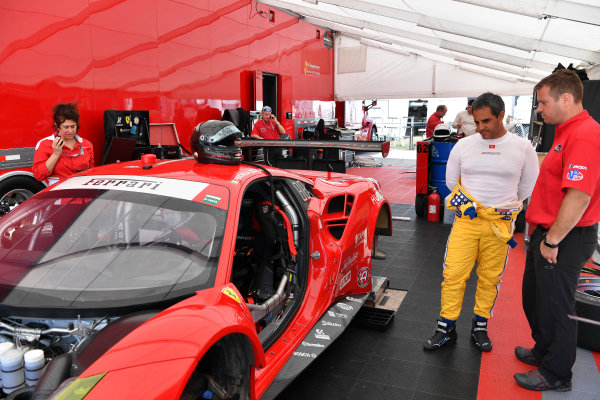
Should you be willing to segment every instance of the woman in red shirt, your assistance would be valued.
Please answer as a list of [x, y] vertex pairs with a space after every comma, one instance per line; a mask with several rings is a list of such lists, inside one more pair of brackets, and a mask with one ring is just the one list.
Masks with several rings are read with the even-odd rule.
[[79, 113], [77, 107], [74, 103], [56, 104], [53, 109], [54, 134], [42, 139], [37, 143], [34, 156], [33, 171], [34, 177], [40, 181], [45, 181], [49, 186], [80, 171], [90, 168], [94, 166], [93, 146], [91, 142], [77, 135], [79, 128]]

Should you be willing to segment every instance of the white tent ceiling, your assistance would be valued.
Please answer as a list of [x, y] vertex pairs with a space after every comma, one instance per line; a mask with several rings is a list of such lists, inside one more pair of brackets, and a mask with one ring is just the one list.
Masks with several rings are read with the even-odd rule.
[[502, 95], [530, 95], [536, 82], [553, 71], [559, 63], [587, 69], [591, 79], [600, 74], [600, 41], [600, 1], [595, 0], [357, 0], [258, 0], [259, 2], [295, 15], [315, 25], [335, 31], [335, 98], [339, 100], [378, 98], [453, 97], [475, 96], [489, 90]]

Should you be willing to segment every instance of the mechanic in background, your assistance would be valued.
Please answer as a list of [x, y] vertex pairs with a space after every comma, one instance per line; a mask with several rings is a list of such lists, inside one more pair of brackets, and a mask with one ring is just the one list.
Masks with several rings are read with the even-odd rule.
[[[281, 124], [280, 124], [275, 115], [273, 115], [271, 107], [266, 105], [262, 107], [261, 114], [261, 119], [255, 122], [254, 126], [250, 135], [251, 138], [256, 139], [270, 139], [279, 140], [281, 135], [285, 134], [285, 130]], [[269, 165], [275, 165], [275, 160], [280, 157], [282, 157], [282, 150], [279, 148], [264, 148], [263, 150], [267, 155], [265, 158]]]
[[426, 138], [432, 137], [434, 129], [437, 125], [445, 123], [442, 120], [445, 115], [447, 111], [447, 107], [444, 105], [439, 105], [436, 110], [429, 118], [427, 122], [426, 131]]
[[453, 123], [452, 122], [452, 127], [456, 129], [458, 135], [464, 134], [465, 137], [470, 136], [476, 133], [476, 125], [474, 121], [472, 110], [472, 106], [474, 99], [468, 101], [467, 108], [457, 114]]
[[77, 133], [79, 129], [79, 114], [76, 104], [72, 103], [66, 103], [53, 106], [54, 134], [40, 140], [36, 145], [33, 164], [33, 173], [35, 178], [40, 181], [44, 181], [51, 185], [78, 172], [94, 166], [94, 156], [92, 143], [80, 137]]
[[280, 135], [285, 134], [285, 130], [281, 124], [280, 124], [275, 115], [273, 115], [271, 107], [267, 106], [263, 106], [261, 113], [261, 119], [255, 123], [250, 136], [255, 139], [273, 139], [277, 140], [280, 139]]
[[434, 350], [457, 340], [455, 323], [461, 311], [465, 287], [476, 261], [478, 278], [475, 299], [474, 316], [471, 329], [471, 340], [480, 351], [491, 351], [493, 345], [487, 334], [487, 320], [492, 317], [494, 304], [499, 292], [500, 277], [504, 270], [508, 255], [509, 245], [513, 247], [517, 244], [512, 237], [515, 219], [522, 207], [522, 201], [531, 195], [539, 170], [537, 154], [529, 141], [506, 131], [503, 124], [505, 106], [501, 97], [488, 92], [478, 97], [471, 106], [478, 133], [459, 140], [452, 149], [447, 163], [446, 184], [452, 191], [447, 207], [455, 212], [456, 217], [448, 240], [443, 267], [443, 281], [441, 287], [441, 309], [435, 332], [422, 346], [428, 350]]
[[570, 319], [568, 315], [575, 315], [575, 294], [581, 269], [593, 253], [597, 245], [597, 232], [600, 219], [600, 126], [582, 107], [583, 86], [578, 75], [573, 71], [562, 69], [542, 79], [534, 88], [537, 94], [537, 109], [546, 124], [556, 124], [553, 146], [545, 158], [526, 213], [526, 219], [533, 230], [527, 250], [522, 286], [523, 308], [529, 324], [535, 344], [533, 348], [515, 347], [515, 355], [520, 361], [538, 368], [526, 373], [517, 373], [513, 376], [519, 385], [529, 390], [542, 391], [546, 390], [571, 391], [572, 370], [576, 357], [577, 335], [577, 321]]

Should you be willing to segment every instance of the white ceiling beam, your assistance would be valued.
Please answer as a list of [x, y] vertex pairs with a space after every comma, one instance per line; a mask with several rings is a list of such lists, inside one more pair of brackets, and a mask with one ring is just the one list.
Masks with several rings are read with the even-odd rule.
[[[420, 27], [488, 42], [503, 46], [511, 47], [528, 52], [542, 52], [589, 62], [595, 64], [600, 64], [600, 52], [593, 51], [560, 44], [477, 27], [472, 25], [458, 24], [454, 21], [413, 13], [391, 7], [383, 6], [366, 1], [348, 0], [324, 0], [319, 2], [335, 5], [341, 8], [353, 9], [366, 14], [393, 18], [414, 23], [416, 18], [416, 25]], [[337, 14], [323, 12], [318, 6], [306, 7], [300, 6], [295, 2], [276, 0], [258, 0], [263, 3], [290, 9], [295, 13], [334, 20], [334, 18], [325, 18], [325, 14], [339, 17], [338, 22], [348, 23], [342, 21], [348, 18], [366, 23], [365, 25], [371, 24], [375, 30], [386, 29], [398, 29], [379, 23], [372, 23], [362, 19], [358, 19]], [[489, 1], [481, 0], [456, 0], [472, 4], [480, 4], [484, 7], [489, 8]], [[566, 2], [558, 0], [542, 0], [544, 2], [576, 4], [571, 2]], [[599, 8], [589, 6], [589, 12]], [[422, 34], [421, 37], [431, 38]], [[413, 36], [418, 34], [410, 32]], [[298, 7], [303, 10], [299, 12]]]
[[456, 1], [507, 12], [514, 13], [539, 19], [545, 16], [549, 16], [587, 24], [599, 25], [600, 21], [600, 7], [596, 6], [561, 0], [525, 0], [517, 3], [513, 2], [505, 2], [501, 1], [491, 2], [488, 0], [454, 0]]
[[552, 71], [556, 65], [532, 60], [526, 58], [513, 56], [502, 53], [491, 51], [488, 49], [472, 46], [466, 46], [462, 44], [450, 41], [442, 40], [440, 47], [447, 50], [464, 54], [466, 54], [507, 64], [519, 67], [528, 68], [526, 67], [533, 68], [545, 71]]
[[[440, 57], [447, 59], [441, 61], [451, 64], [469, 64], [485, 68], [491, 71], [498, 71], [504, 73], [512, 74], [515, 78], [521, 80], [525, 79], [529, 81], [538, 81], [548, 73], [537, 72], [518, 66], [512, 68], [506, 65], [502, 66], [495, 65], [491, 63], [480, 60], [475, 60], [471, 58], [458, 55], [454, 55], [448, 51], [426, 48], [405, 42], [401, 40], [390, 38], [380, 37], [352, 27], [345, 27], [340, 24], [311, 17], [306, 17], [307, 22], [316, 25], [329, 25], [329, 28], [360, 41], [361, 44], [368, 45], [372, 45], [383, 50], [407, 55], [411, 53], [407, 48], [412, 49], [414, 53], [422, 57], [438, 61], [440, 61]], [[398, 45], [403, 48], [399, 49], [388, 45]], [[550, 71], [555, 67], [550, 64]]]
[[452, 58], [453, 56], [446, 52], [437, 52], [433, 49], [425, 48], [402, 40], [402, 38], [413, 40], [417, 42], [426, 43], [450, 51], [492, 60], [523, 68], [532, 68], [539, 69], [543, 71], [551, 71], [555, 68], [554, 64], [535, 61], [529, 59], [500, 52], [450, 41], [439, 39], [391, 28], [385, 30], [375, 24], [367, 23], [363, 24], [355, 22], [354, 18], [344, 17], [344, 21], [349, 23], [348, 24], [337, 22], [335, 16], [328, 13], [322, 13], [317, 17], [305, 17], [306, 21], [316, 25], [329, 27], [331, 29], [342, 32], [350, 33], [348, 27], [356, 28], [360, 31], [351, 32], [351, 36], [358, 37], [366, 37], [369, 39], [374, 39], [371, 37], [367, 37], [364, 29], [371, 29], [377, 32], [383, 32], [393, 36], [390, 40], [394, 43], [404, 47], [410, 47], [419, 50]]
[[596, 64], [600, 63], [600, 52], [596, 52], [546, 41], [528, 38], [496, 31], [492, 31], [469, 25], [462, 24], [458, 24], [454, 21], [421, 15], [417, 24], [418, 26], [438, 31], [471, 38], [518, 49], [529, 52], [532, 51], [543, 52], [561, 56], [569, 57], [574, 59], [588, 61]]
[[351, 9], [369, 14], [378, 15], [413, 23], [417, 22], [417, 15], [416, 13], [403, 10], [396, 8], [373, 3], [368, 1], [350, 0], [319, 0], [320, 3], [335, 5], [339, 7]]

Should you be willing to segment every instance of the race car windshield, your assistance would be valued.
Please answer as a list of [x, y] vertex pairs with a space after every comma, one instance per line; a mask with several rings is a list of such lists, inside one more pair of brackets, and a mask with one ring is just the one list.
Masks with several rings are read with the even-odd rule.
[[0, 219], [0, 309], [19, 307], [43, 309], [104, 309], [114, 307], [132, 307], [180, 298], [214, 285], [226, 218], [226, 211], [208, 204], [172, 197], [116, 190], [72, 189], [68, 190], [53, 190], [34, 197]]

